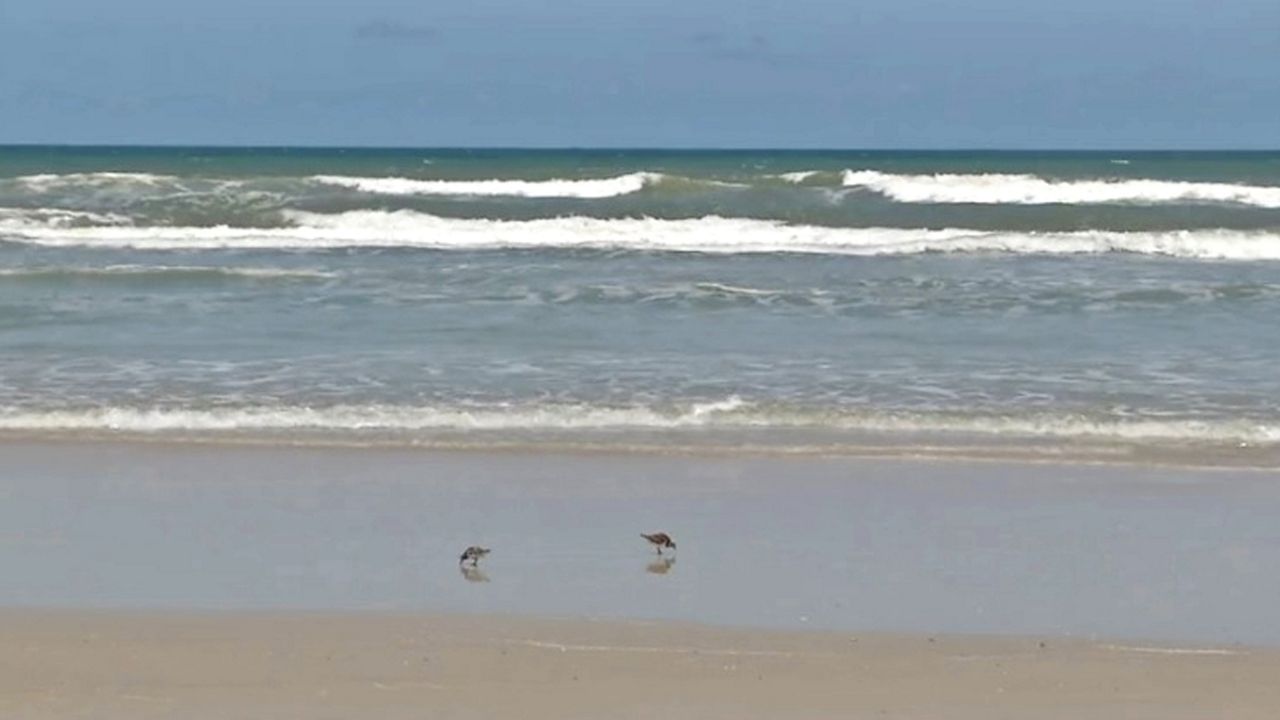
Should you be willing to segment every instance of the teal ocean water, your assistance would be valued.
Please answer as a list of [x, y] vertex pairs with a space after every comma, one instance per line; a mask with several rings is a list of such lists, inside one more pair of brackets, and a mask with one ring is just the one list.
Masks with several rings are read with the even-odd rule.
[[949, 452], [1013, 447], [1047, 453], [1163, 451], [1271, 464], [1280, 442], [1280, 153], [1107, 153], [383, 150], [0, 147], [0, 433], [404, 444], [757, 447], [784, 450]]

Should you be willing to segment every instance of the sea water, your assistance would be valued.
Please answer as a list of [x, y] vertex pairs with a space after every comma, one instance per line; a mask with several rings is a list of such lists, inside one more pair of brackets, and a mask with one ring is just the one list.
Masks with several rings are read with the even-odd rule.
[[836, 452], [972, 452], [1013, 447], [1044, 452], [1142, 452], [1273, 464], [1280, 441], [1280, 153], [600, 151], [0, 147], [0, 433], [476, 446], [556, 443], [587, 447], [694, 447]]

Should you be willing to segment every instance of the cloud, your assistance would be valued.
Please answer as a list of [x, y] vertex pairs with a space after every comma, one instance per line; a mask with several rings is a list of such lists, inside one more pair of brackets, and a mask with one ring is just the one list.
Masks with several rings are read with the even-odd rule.
[[438, 34], [436, 29], [428, 26], [408, 24], [389, 20], [375, 20], [363, 24], [354, 29], [355, 37], [362, 40], [412, 42], [422, 42], [434, 40]]

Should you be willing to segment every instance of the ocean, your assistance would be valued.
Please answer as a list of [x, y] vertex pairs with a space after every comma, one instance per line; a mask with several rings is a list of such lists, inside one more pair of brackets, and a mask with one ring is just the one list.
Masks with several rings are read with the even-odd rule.
[[678, 450], [1169, 459], [1197, 463], [1280, 465], [1280, 153], [717, 151], [34, 147], [0, 147], [0, 435], [376, 445]]

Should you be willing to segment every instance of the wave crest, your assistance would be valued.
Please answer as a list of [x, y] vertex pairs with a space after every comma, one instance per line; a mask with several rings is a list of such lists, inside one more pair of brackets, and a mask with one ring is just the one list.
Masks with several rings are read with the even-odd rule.
[[147, 226], [52, 227], [42, 223], [0, 219], [0, 239], [46, 246], [78, 246], [111, 249], [186, 250], [247, 249], [320, 250], [340, 248], [417, 248], [443, 250], [572, 249], [731, 254], [746, 253], [790, 253], [879, 256], [931, 253], [996, 253], [1049, 255], [1127, 253], [1198, 259], [1280, 260], [1280, 233], [1225, 230], [1191, 230], [1160, 232], [1118, 232], [1112, 231], [1042, 232], [983, 231], [967, 229], [844, 228], [788, 224], [780, 221], [712, 216], [675, 220], [640, 218], [605, 219], [577, 216], [515, 221], [439, 217], [408, 210], [380, 211], [363, 210], [332, 214], [285, 211], [283, 216], [290, 226], [266, 228]]
[[177, 181], [177, 177], [148, 173], [106, 171], [100, 172], [55, 174], [51, 173], [13, 177], [12, 181], [30, 192], [40, 193], [53, 191], [75, 186], [101, 187], [111, 185], [128, 185], [153, 187]]
[[620, 196], [641, 191], [647, 186], [659, 182], [664, 178], [663, 174], [650, 172], [635, 172], [610, 178], [529, 180], [505, 179], [465, 180], [432, 180], [397, 177], [369, 177], [322, 175], [312, 176], [311, 180], [322, 184], [339, 186], [371, 194], [407, 195], [511, 196], [533, 198], [570, 198], [597, 199]]
[[846, 170], [841, 181], [844, 186], [869, 190], [903, 203], [974, 204], [1067, 204], [1074, 205], [1097, 204], [1132, 204], [1141, 205], [1201, 203], [1242, 205], [1266, 208], [1280, 208], [1280, 187], [1144, 179], [1052, 180], [1032, 175], [1012, 174], [951, 174], [917, 175], [892, 174], [869, 170]]
[[16, 227], [43, 227], [60, 228], [102, 225], [126, 225], [131, 222], [128, 217], [114, 213], [103, 213], [57, 208], [18, 208], [0, 207], [0, 229], [9, 224]]

